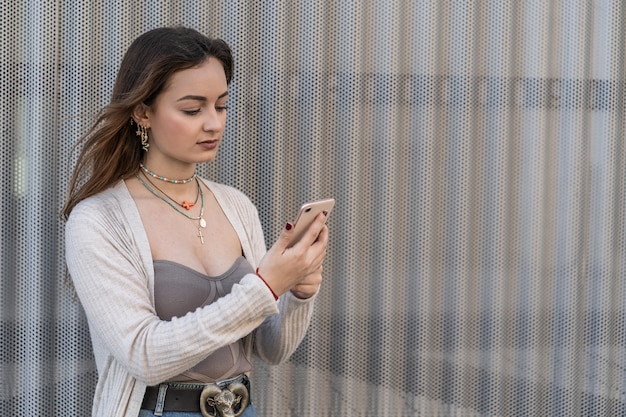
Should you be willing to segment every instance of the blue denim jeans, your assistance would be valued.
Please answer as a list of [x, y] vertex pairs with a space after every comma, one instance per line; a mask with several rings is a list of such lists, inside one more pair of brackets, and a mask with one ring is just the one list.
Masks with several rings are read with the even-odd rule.
[[[190, 412], [168, 411], [164, 411], [161, 417], [202, 417], [202, 414], [199, 412]], [[253, 405], [249, 404], [244, 412], [240, 417], [257, 417], [257, 414]], [[148, 410], [142, 409], [137, 417], [154, 417], [154, 410]]]

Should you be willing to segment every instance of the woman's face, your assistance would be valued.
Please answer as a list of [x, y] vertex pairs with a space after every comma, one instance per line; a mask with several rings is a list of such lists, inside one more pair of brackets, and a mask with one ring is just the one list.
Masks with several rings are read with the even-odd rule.
[[228, 94], [226, 77], [222, 64], [215, 58], [211, 57], [199, 66], [177, 72], [171, 77], [164, 90], [146, 110], [144, 126], [149, 127], [149, 149], [145, 156], [145, 165], [151, 169], [163, 174], [187, 167], [191, 164], [205, 162], [214, 160], [221, 142], [226, 121], [226, 109]]

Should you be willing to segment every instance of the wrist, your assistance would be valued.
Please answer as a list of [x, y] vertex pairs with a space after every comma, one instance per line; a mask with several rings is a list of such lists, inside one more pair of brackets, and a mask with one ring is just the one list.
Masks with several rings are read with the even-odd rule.
[[275, 299], [276, 300], [278, 300], [279, 297], [268, 283], [260, 273], [258, 267], [256, 269], [256, 274], [266, 286], [270, 291]]

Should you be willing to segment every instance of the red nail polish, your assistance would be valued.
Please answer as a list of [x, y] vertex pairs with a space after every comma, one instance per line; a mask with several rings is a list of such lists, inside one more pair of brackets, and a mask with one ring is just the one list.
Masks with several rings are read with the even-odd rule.
[[292, 229], [293, 225], [292, 227], [291, 223], [286, 223], [286, 227], [285, 225], [286, 230], [288, 230], [288, 231]]

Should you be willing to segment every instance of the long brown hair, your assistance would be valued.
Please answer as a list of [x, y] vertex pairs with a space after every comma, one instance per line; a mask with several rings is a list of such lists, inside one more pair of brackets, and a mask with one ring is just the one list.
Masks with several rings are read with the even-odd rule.
[[115, 83], [110, 103], [102, 109], [91, 128], [77, 143], [76, 147], [82, 146], [70, 183], [68, 194], [62, 214], [66, 220], [75, 206], [81, 201], [106, 189], [121, 179], [128, 178], [137, 171], [143, 155], [141, 144], [135, 133], [137, 127], [131, 124], [131, 114], [136, 106], [143, 103], [149, 106], [166, 87], [167, 82], [174, 73], [197, 66], [210, 57], [218, 58], [224, 68], [227, 84], [231, 81], [233, 74], [233, 61], [230, 49], [226, 43], [219, 39], [211, 39], [192, 29], [183, 27], [153, 29], [136, 38], [127, 51], [121, 63]]

